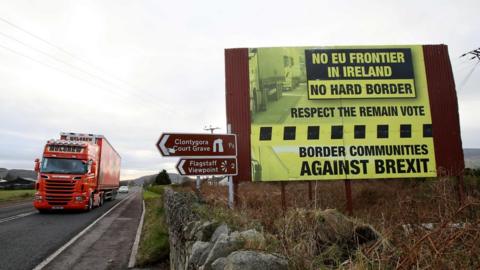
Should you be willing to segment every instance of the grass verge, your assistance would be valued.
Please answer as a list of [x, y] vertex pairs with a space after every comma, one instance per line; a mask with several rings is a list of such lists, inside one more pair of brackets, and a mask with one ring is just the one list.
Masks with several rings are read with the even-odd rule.
[[145, 203], [145, 211], [144, 224], [142, 230], [142, 234], [138, 253], [137, 254], [137, 266], [141, 267], [158, 264], [167, 261], [169, 256], [168, 228], [166, 224], [163, 205], [163, 196], [164, 188], [160, 186], [153, 186], [144, 191], [143, 196]]
[[12, 201], [24, 199], [31, 197], [32, 199], [35, 192], [36, 191], [32, 189], [30, 190], [0, 190], [0, 202]]

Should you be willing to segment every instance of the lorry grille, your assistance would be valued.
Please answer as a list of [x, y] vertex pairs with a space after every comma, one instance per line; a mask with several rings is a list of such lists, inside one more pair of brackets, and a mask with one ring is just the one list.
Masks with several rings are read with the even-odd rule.
[[65, 205], [72, 199], [72, 195], [74, 191], [75, 181], [69, 180], [46, 180], [46, 198], [47, 202], [51, 205]]

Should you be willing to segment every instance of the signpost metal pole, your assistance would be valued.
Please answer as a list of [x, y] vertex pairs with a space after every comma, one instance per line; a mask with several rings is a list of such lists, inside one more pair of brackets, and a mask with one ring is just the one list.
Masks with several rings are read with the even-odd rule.
[[200, 176], [197, 175], [196, 178], [196, 190], [199, 194], [200, 192]]
[[233, 178], [234, 177], [230, 176], [228, 178], [228, 207], [231, 209], [233, 209], [234, 203], [234, 191]]

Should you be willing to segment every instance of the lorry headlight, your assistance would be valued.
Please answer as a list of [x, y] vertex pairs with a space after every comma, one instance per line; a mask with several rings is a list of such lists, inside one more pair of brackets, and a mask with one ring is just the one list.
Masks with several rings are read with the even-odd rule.
[[43, 200], [43, 196], [41, 195], [35, 195], [35, 200], [38, 201], [42, 201]]
[[86, 198], [83, 196], [76, 196], [75, 199], [77, 201], [82, 201]]

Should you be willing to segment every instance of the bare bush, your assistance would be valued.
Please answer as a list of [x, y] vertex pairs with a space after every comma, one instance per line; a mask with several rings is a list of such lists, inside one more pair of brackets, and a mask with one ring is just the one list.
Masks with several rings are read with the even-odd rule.
[[480, 269], [480, 214], [479, 179], [472, 177], [468, 178], [466, 184], [468, 196], [461, 206], [458, 199], [455, 179], [444, 177], [438, 180], [365, 180], [352, 183], [352, 189], [354, 205], [354, 219], [363, 224], [371, 224], [383, 237], [364, 246], [357, 243], [343, 243], [336, 238], [346, 230], [338, 225], [333, 225], [334, 233], [328, 234], [325, 227], [324, 217], [319, 216], [319, 210], [333, 208], [341, 211], [345, 210], [344, 182], [312, 182], [312, 200], [309, 199], [308, 184], [304, 182], [286, 184], [286, 199], [287, 211], [282, 210], [280, 185], [261, 183], [241, 183], [239, 187], [238, 203], [233, 212], [227, 209], [227, 187], [202, 185], [202, 193], [205, 201], [216, 209], [220, 209], [223, 217], [240, 227], [259, 224], [270, 240], [267, 249], [286, 254], [290, 259], [292, 269], [315, 269], [322, 267], [357, 269]]

